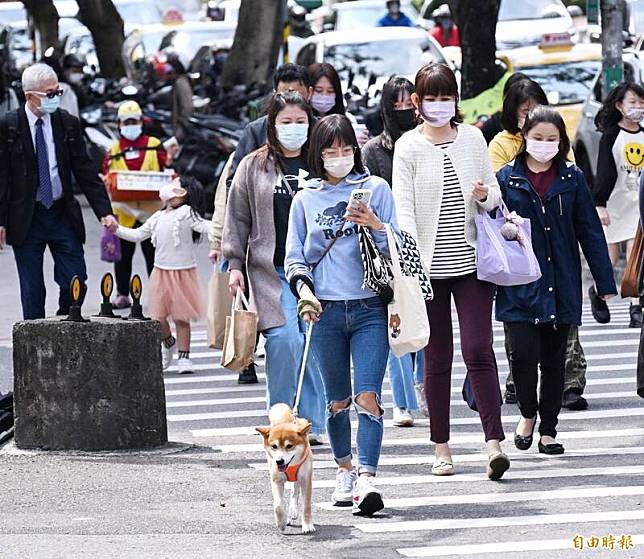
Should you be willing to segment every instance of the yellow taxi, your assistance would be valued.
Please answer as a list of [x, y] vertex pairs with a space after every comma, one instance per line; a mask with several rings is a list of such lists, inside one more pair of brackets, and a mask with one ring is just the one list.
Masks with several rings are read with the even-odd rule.
[[578, 123], [581, 116], [582, 107], [592, 88], [594, 79], [601, 66], [602, 58], [601, 45], [596, 43], [582, 44], [574, 44], [567, 34], [546, 35], [540, 45], [497, 52], [497, 57], [508, 67], [509, 73], [520, 72], [539, 83], [544, 90], [551, 105], [556, 107], [565, 120], [567, 130], [572, 143]]

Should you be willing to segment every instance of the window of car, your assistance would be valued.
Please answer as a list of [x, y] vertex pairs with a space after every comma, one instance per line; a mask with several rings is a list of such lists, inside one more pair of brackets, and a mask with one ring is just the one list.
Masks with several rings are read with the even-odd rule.
[[[335, 29], [339, 31], [360, 28], [366, 28], [377, 27], [378, 21], [387, 14], [387, 9], [384, 1], [381, 5], [375, 5], [371, 4], [361, 5], [357, 3], [354, 7], [349, 4], [343, 4], [341, 9], [336, 9]], [[417, 13], [411, 4], [403, 1], [401, 4], [401, 11], [411, 18], [416, 17]]]
[[583, 103], [590, 92], [594, 78], [601, 67], [601, 61], [590, 60], [588, 61], [578, 61], [527, 67], [520, 67], [520, 71], [539, 83], [544, 90], [550, 102], [555, 105], [561, 105]]
[[122, 2], [114, 4], [124, 22], [128, 24], [146, 25], [151, 24], [160, 23], [162, 19], [162, 15], [160, 10], [156, 4], [139, 2]]
[[539, 18], [556, 17], [560, 17], [567, 13], [566, 9], [561, 0], [522, 0], [518, 2], [515, 0], [502, 0], [499, 10], [498, 21], [519, 20], [530, 20]]
[[342, 79], [348, 81], [350, 73], [354, 75], [368, 77], [372, 75], [378, 76], [404, 75], [415, 75], [419, 67], [430, 62], [444, 62], [444, 58], [438, 48], [429, 39], [397, 39], [359, 43], [352, 43], [329, 46], [325, 50], [324, 61], [333, 65]]

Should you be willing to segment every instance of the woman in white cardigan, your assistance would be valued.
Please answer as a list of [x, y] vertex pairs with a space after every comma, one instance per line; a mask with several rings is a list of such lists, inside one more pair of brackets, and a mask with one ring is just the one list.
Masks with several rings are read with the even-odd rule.
[[394, 155], [392, 184], [400, 227], [414, 236], [432, 283], [434, 297], [427, 304], [431, 335], [425, 354], [425, 386], [430, 419], [431, 439], [435, 444], [434, 475], [452, 475], [454, 470], [449, 444], [449, 425], [453, 345], [451, 300], [454, 296], [460, 326], [461, 348], [482, 422], [489, 457], [487, 472], [489, 479], [498, 480], [510, 466], [509, 458], [501, 451], [500, 442], [504, 439], [496, 365], [492, 345], [492, 306], [494, 285], [476, 279], [476, 240], [475, 215], [481, 210], [491, 210], [498, 206], [501, 197], [499, 187], [492, 169], [485, 141], [478, 129], [461, 123], [458, 111], [458, 88], [453, 72], [445, 65], [432, 63], [419, 70], [412, 99], [424, 122], [398, 139]]

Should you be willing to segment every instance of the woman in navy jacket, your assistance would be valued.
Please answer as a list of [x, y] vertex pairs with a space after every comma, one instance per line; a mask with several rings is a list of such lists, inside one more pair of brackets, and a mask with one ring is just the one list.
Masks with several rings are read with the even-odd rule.
[[[497, 175], [504, 201], [510, 210], [531, 221], [532, 244], [543, 274], [538, 281], [526, 285], [497, 288], [496, 319], [507, 324], [511, 348], [510, 361], [516, 384], [518, 402], [522, 417], [514, 437], [516, 447], [524, 451], [530, 448], [538, 411], [540, 417], [539, 434], [539, 451], [548, 454], [562, 454], [564, 447], [555, 441], [558, 418], [563, 394], [566, 344], [569, 326], [581, 324], [582, 302], [582, 281], [579, 248], [580, 244], [594, 279], [597, 292], [605, 300], [617, 293], [604, 234], [583, 174], [579, 168], [565, 159], [570, 146], [562, 117], [553, 109], [540, 105], [530, 112], [523, 127], [524, 144], [515, 161], [502, 168]], [[541, 386], [539, 401], [537, 397], [538, 365], [541, 365]]]

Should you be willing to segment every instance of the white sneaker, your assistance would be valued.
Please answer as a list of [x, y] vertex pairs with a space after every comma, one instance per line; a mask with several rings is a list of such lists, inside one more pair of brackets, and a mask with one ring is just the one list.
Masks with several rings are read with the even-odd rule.
[[404, 408], [393, 407], [393, 425], [399, 427], [410, 427], [414, 425], [414, 420], [412, 415], [410, 411]]
[[168, 347], [163, 343], [161, 344], [162, 352], [162, 367], [165, 371], [171, 365], [173, 358], [174, 351], [176, 347], [176, 340], [175, 343]]
[[356, 471], [339, 470], [336, 474], [336, 487], [332, 495], [332, 498], [334, 506], [350, 506], [353, 500], [354, 488], [358, 475]]
[[364, 476], [359, 476], [354, 486], [353, 499], [353, 508], [352, 513], [355, 515], [365, 515], [369, 516], [384, 508], [381, 491], [374, 487], [374, 478], [371, 476]]
[[194, 373], [192, 361], [188, 358], [179, 358], [177, 361], [178, 370], [179, 374], [192, 374]]
[[425, 417], [429, 417], [427, 405], [425, 395], [424, 385], [421, 383], [415, 385], [415, 389], [418, 407], [419, 414]]

